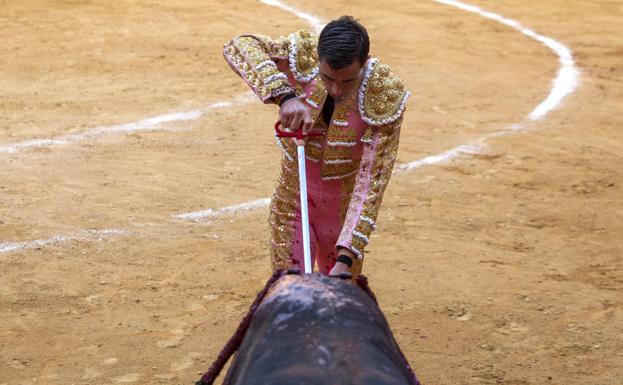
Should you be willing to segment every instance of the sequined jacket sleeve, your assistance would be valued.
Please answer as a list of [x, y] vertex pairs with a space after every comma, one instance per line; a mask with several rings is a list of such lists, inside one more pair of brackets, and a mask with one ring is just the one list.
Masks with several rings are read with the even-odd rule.
[[278, 69], [278, 62], [288, 59], [288, 50], [289, 42], [287, 38], [283, 37], [275, 39], [262, 35], [239, 35], [224, 45], [223, 54], [225, 59], [230, 66], [247, 84], [264, 103], [269, 102], [274, 97], [295, 91], [289, 81], [287, 74]]
[[360, 166], [344, 223], [336, 247], [345, 247], [357, 254], [358, 258], [362, 258], [365, 247], [374, 228], [383, 194], [391, 176], [397, 152], [401, 125], [403, 118], [402, 116], [394, 122], [377, 127], [372, 127], [369, 140], [364, 146]]
[[317, 34], [302, 30], [276, 39], [263, 35], [240, 35], [224, 45], [224, 57], [232, 69], [240, 76], [262, 101], [266, 103], [278, 96], [296, 91], [297, 83], [305, 83], [310, 81], [317, 75]]

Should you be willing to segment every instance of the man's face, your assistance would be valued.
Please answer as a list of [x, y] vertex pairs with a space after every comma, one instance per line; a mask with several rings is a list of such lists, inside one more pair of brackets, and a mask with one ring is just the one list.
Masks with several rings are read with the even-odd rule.
[[350, 96], [357, 91], [364, 74], [364, 67], [365, 63], [361, 63], [357, 60], [350, 65], [339, 70], [335, 70], [330, 67], [326, 61], [322, 60], [319, 64], [320, 77], [326, 86], [327, 92], [330, 95], [338, 101]]

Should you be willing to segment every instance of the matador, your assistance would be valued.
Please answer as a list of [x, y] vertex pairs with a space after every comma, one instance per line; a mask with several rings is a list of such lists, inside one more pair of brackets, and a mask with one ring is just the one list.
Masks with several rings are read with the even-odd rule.
[[[403, 83], [388, 66], [369, 56], [369, 40], [365, 28], [349, 15], [326, 24], [320, 35], [303, 30], [276, 39], [263, 35], [240, 35], [224, 45], [224, 57], [231, 67], [264, 103], [273, 103], [280, 106], [280, 116], [283, 126], [293, 129], [300, 126], [306, 131], [321, 131], [324, 135], [309, 137], [305, 144], [311, 245], [311, 254], [321, 273], [333, 275], [345, 272], [360, 274], [366, 247], [375, 228], [380, 205], [395, 162], [405, 107], [409, 94]], [[296, 142], [289, 138], [276, 138], [282, 152], [281, 171], [270, 205], [270, 250], [274, 268], [287, 268], [293, 265], [303, 266], [303, 253]]]

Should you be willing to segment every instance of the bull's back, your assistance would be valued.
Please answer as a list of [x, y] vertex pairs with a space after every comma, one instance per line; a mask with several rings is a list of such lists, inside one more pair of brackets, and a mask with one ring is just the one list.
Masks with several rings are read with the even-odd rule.
[[373, 299], [360, 288], [350, 281], [316, 275], [285, 275], [271, 289], [257, 311], [224, 382], [225, 385], [351, 384], [376, 384], [399, 385], [414, 384], [413, 375], [395, 341], [383, 314]]

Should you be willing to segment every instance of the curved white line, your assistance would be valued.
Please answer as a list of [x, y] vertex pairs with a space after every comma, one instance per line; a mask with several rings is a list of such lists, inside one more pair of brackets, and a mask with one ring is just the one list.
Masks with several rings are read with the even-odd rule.
[[317, 17], [305, 12], [299, 10], [279, 0], [258, 0], [261, 2], [268, 5], [283, 9], [288, 12], [292, 13], [296, 16], [308, 22], [310, 26], [314, 28], [316, 32], [320, 32], [325, 24], [322, 20]]
[[[551, 90], [547, 98], [538, 105], [528, 116], [528, 120], [537, 120], [544, 117], [561, 102], [564, 97], [573, 92], [577, 85], [580, 72], [575, 66], [571, 52], [567, 47], [551, 38], [540, 35], [515, 21], [477, 7], [453, 0], [431, 0], [440, 3], [456, 7], [502, 23], [544, 44], [551, 49], [558, 55], [561, 65]], [[0, 147], [0, 152], [13, 152], [20, 148], [37, 147], [56, 144], [63, 144], [111, 132], [127, 132], [152, 129], [159, 124], [166, 122], [196, 119], [203, 115], [208, 109], [233, 106], [233, 102], [227, 101], [211, 105], [203, 111], [193, 111], [186, 113], [162, 115], [137, 122], [124, 125], [96, 128], [81, 134], [64, 136], [53, 139], [43, 139], [19, 143], [13, 151], [3, 151], [7, 146]], [[486, 139], [504, 134], [508, 131], [503, 131], [487, 135], [470, 144], [458, 146], [442, 153], [397, 166], [393, 172], [405, 171], [444, 162], [464, 154], [472, 154], [480, 152], [486, 145]], [[270, 198], [263, 198], [254, 201], [215, 209], [210, 209], [175, 215], [173, 218], [197, 221], [203, 218], [219, 217], [224, 214], [268, 206]], [[0, 243], [0, 253], [41, 246], [47, 244], [77, 239], [77, 238], [59, 236], [46, 240], [37, 240], [25, 243]], [[323, 24], [319, 18], [296, 9], [278, 0], [259, 0], [265, 4], [281, 8], [307, 21], [319, 32]], [[239, 104], [243, 104], [251, 100], [249, 96], [245, 96]], [[512, 131], [522, 128], [521, 124], [511, 125]]]
[[235, 213], [241, 211], [248, 211], [253, 209], [265, 207], [270, 204], [270, 198], [264, 198], [240, 204], [214, 209], [209, 209], [174, 215], [173, 218], [191, 221], [198, 221], [202, 219], [217, 217], [227, 214]]
[[402, 171], [406, 171], [431, 165], [442, 163], [462, 155], [481, 153], [486, 146], [482, 139], [471, 144], [461, 145], [442, 153], [430, 156], [417, 160], [395, 166], [393, 172], [394, 174]]
[[[580, 71], [575, 67], [572, 53], [567, 47], [553, 39], [539, 34], [530, 29], [523, 26], [518, 22], [495, 13], [487, 11], [475, 6], [453, 0], [431, 0], [439, 3], [456, 7], [460, 9], [478, 14], [483, 17], [493, 20], [508, 26], [542, 43], [554, 51], [559, 58], [561, 65], [550, 92], [547, 97], [528, 115], [527, 119], [532, 121], [544, 118], [549, 112], [560, 104], [563, 98], [572, 92], [577, 87]], [[394, 168], [393, 173], [398, 173], [445, 162], [463, 155], [480, 153], [486, 146], [486, 140], [492, 137], [504, 135], [510, 131], [501, 131], [486, 135], [468, 144], [461, 145], [441, 153], [399, 165]], [[264, 3], [284, 9], [306, 19], [317, 29], [321, 24], [319, 19], [276, 0], [259, 0]], [[194, 213], [187, 213], [183, 215], [202, 215], [198, 213], [210, 213], [210, 217], [218, 216], [221, 209], [209, 209]], [[516, 131], [523, 128], [523, 124], [512, 124], [511, 131]], [[227, 207], [245, 206], [244, 204]]]
[[161, 127], [163, 123], [179, 122], [199, 119], [207, 113], [215, 109], [241, 106], [255, 100], [255, 96], [250, 92], [235, 98], [229, 101], [218, 102], [201, 109], [191, 111], [165, 114], [151, 117], [134, 122], [109, 126], [101, 126], [85, 130], [81, 133], [57, 136], [53, 138], [28, 140], [20, 142], [0, 146], [0, 153], [14, 153], [21, 150], [42, 147], [47, 147], [55, 145], [65, 145], [99, 137], [110, 134], [118, 134], [145, 131], [172, 130], [170, 127]]
[[526, 27], [514, 20], [507, 18], [495, 13], [484, 10], [478, 7], [454, 0], [432, 0], [438, 3], [449, 5], [470, 12], [475, 13], [483, 17], [493, 20], [510, 27], [535, 40], [540, 42], [552, 50], [559, 58], [561, 66], [555, 79], [551, 90], [547, 98], [543, 101], [528, 115], [528, 119], [535, 120], [543, 118], [553, 109], [560, 104], [563, 98], [572, 92], [577, 86], [580, 72], [575, 66], [571, 51], [566, 46], [551, 38], [541, 35]]
[[[560, 67], [549, 94], [537, 107], [533, 109], [527, 117], [528, 120], [533, 121], [544, 118], [549, 112], [558, 106], [567, 95], [574, 91], [578, 84], [580, 72], [575, 66], [571, 52], [567, 47], [553, 39], [539, 34], [530, 29], [523, 26], [518, 22], [495, 13], [484, 10], [478, 7], [453, 0], [431, 0], [439, 3], [456, 7], [466, 11], [471, 12], [506, 25], [542, 43], [552, 50], [559, 57]], [[469, 144], [458, 146], [442, 153], [399, 165], [394, 169], [394, 173], [416, 169], [428, 165], [442, 163], [462, 155], [480, 152], [486, 147], [486, 139], [507, 134], [509, 130], [505, 130], [486, 135]], [[523, 129], [523, 124], [517, 123], [510, 126], [510, 131], [517, 131]]]
[[104, 229], [102, 230], [85, 230], [75, 235], [63, 236], [65, 235], [58, 235], [48, 239], [43, 239], [24, 242], [4, 242], [0, 243], [0, 254], [24, 250], [37, 248], [49, 245], [76, 241], [93, 240], [101, 240], [99, 239], [120, 236], [128, 236], [130, 233], [124, 230], [116, 229]]

